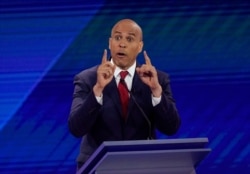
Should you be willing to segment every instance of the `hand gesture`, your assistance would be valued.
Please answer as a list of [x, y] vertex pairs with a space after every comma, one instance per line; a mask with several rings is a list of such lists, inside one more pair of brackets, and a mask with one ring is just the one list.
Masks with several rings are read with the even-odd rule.
[[115, 69], [115, 65], [114, 65], [109, 61], [107, 59], [107, 50], [105, 49], [103, 54], [102, 61], [97, 70], [97, 81], [93, 89], [96, 96], [100, 96], [101, 95], [103, 90], [107, 84], [111, 82]]
[[150, 59], [147, 54], [145, 50], [143, 53], [144, 54], [145, 62], [141, 67], [137, 67], [136, 70], [140, 78], [145, 84], [149, 86], [151, 90], [154, 97], [160, 97], [162, 92], [162, 90], [161, 86], [158, 81], [158, 77], [157, 72], [155, 68], [151, 63]]

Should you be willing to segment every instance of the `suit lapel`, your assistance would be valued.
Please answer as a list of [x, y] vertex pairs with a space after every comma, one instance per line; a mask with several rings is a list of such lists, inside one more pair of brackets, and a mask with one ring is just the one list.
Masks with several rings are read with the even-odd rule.
[[104, 94], [106, 94], [108, 98], [110, 98], [120, 114], [120, 115], [122, 114], [122, 110], [121, 107], [119, 94], [117, 86], [115, 79], [114, 77], [111, 82], [105, 87]]
[[[143, 96], [143, 92], [147, 87], [141, 80], [137, 74], [138, 73], [135, 73], [132, 84], [131, 93], [136, 100], [141, 99], [145, 98]], [[128, 114], [130, 115], [131, 112], [133, 112], [133, 108], [136, 107], [135, 103], [131, 96], [130, 95], [130, 99], [128, 109]]]

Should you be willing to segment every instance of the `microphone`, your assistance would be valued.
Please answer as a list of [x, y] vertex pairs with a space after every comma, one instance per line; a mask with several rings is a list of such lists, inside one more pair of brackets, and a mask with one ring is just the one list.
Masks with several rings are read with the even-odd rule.
[[138, 103], [135, 98], [132, 94], [133, 93], [129, 92], [131, 97], [133, 100], [137, 107], [140, 111], [147, 122], [148, 124], [149, 129], [148, 136], [149, 134], [148, 139], [148, 140], [152, 140], [153, 139], [151, 129], [152, 128], [151, 123], [149, 119], [143, 110]]
[[146, 114], [143, 110], [141, 106], [139, 105], [131, 91], [129, 91], [129, 90], [124, 79], [120, 79], [120, 81], [126, 88], [126, 89], [130, 95], [130, 96], [136, 105], [137, 107], [138, 108], [145, 119], [147, 123], [149, 128], [148, 131], [148, 138], [146, 139], [151, 140], [153, 139], [151, 130], [152, 128], [151, 122]]

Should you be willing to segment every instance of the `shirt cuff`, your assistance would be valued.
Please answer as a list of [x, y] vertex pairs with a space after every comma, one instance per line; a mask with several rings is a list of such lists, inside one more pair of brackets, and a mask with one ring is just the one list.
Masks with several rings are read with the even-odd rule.
[[95, 96], [98, 103], [101, 105], [103, 104], [103, 94], [100, 95], [102, 96]]
[[152, 102], [153, 106], [154, 106], [158, 105], [161, 101], [161, 96], [159, 97], [154, 97], [152, 94]]

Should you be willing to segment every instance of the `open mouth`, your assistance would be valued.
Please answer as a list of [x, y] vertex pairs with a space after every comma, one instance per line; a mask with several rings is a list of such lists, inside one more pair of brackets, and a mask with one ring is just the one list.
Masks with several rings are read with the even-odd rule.
[[121, 52], [118, 52], [117, 55], [118, 57], [122, 57], [126, 56], [126, 54]]

